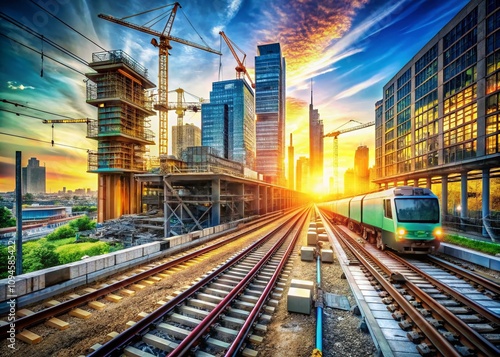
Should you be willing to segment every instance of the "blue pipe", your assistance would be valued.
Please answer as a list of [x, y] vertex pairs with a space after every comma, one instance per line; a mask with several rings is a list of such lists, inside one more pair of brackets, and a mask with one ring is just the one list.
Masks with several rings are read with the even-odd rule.
[[[317, 260], [317, 284], [318, 290], [317, 288], [318, 294], [317, 307], [316, 311], [317, 311], [316, 335], [316, 349], [320, 352], [322, 352], [322, 337], [323, 333], [322, 329], [323, 321], [322, 323], [323, 309], [323, 295], [321, 289], [321, 258], [318, 253]], [[319, 298], [321, 301], [318, 302]]]

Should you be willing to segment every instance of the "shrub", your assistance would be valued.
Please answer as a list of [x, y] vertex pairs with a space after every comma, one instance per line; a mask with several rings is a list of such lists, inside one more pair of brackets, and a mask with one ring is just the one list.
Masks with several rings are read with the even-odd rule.
[[74, 229], [68, 225], [65, 225], [58, 228], [58, 229], [51, 233], [46, 236], [46, 239], [49, 241], [73, 237], [77, 234], [76, 233], [75, 229]]
[[86, 215], [82, 217], [70, 222], [69, 225], [76, 231], [84, 231], [94, 229], [96, 225], [96, 222], [91, 220], [88, 216], [87, 217]]
[[69, 263], [80, 260], [84, 255], [93, 256], [108, 253], [109, 251], [109, 246], [104, 242], [89, 243], [85, 243], [71, 244], [59, 247], [55, 250], [58, 252], [61, 264]]

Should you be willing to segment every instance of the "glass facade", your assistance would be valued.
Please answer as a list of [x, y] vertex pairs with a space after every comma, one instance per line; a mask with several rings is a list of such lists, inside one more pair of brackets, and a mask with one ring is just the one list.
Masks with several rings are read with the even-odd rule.
[[444, 165], [455, 165], [489, 155], [500, 154], [500, 105], [500, 1], [473, 0], [438, 34], [407, 64], [384, 86], [383, 99], [376, 108], [376, 172], [379, 179], [438, 168]]
[[255, 57], [255, 77], [256, 81], [255, 110], [257, 116], [256, 129], [256, 169], [259, 173], [263, 174], [266, 181], [271, 183], [283, 185], [284, 181], [285, 128], [285, 100], [286, 96], [285, 87], [285, 61], [281, 53], [281, 48], [279, 43], [258, 46], [258, 56]]
[[[214, 82], [210, 94], [210, 103], [216, 105], [223, 104], [227, 105], [227, 155], [222, 157], [241, 163], [254, 171], [255, 168], [255, 130], [254, 95], [252, 90], [245, 80], [240, 79], [226, 81]], [[205, 119], [205, 110], [211, 106], [202, 106], [202, 123]], [[208, 113], [212, 120], [216, 120], [212, 113]], [[203, 137], [206, 137], [202, 129]], [[218, 118], [222, 120], [222, 115]], [[213, 132], [209, 134], [213, 136]]]
[[228, 104], [203, 103], [202, 106], [202, 146], [211, 147], [214, 154], [227, 159], [228, 157]]

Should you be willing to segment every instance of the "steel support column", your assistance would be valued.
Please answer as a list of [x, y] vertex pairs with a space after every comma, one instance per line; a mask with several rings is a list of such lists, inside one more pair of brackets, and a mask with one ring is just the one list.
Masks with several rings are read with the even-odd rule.
[[460, 218], [463, 219], [467, 218], [468, 214], [468, 187], [467, 176], [467, 172], [462, 172], [461, 175], [461, 203]]
[[442, 190], [441, 188], [442, 193], [441, 212], [442, 218], [442, 222], [444, 222], [445, 218], [445, 217], [448, 213], [448, 175], [443, 175], [442, 178]]
[[482, 208], [482, 217], [483, 221], [482, 234], [485, 237], [490, 237], [486, 230], [485, 225], [486, 224], [485, 220], [490, 214], [490, 209], [489, 205], [490, 201], [490, 173], [488, 167], [482, 171]]
[[211, 226], [216, 226], [220, 224], [221, 207], [220, 206], [220, 179], [217, 178], [212, 180], [212, 190], [211, 194], [213, 202], [211, 220]]

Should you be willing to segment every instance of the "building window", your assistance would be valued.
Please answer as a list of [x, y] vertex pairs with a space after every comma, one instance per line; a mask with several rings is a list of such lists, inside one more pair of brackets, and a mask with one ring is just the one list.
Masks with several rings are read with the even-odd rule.
[[485, 149], [487, 155], [494, 154], [500, 152], [500, 114], [495, 114], [487, 117], [486, 120], [486, 151]]

